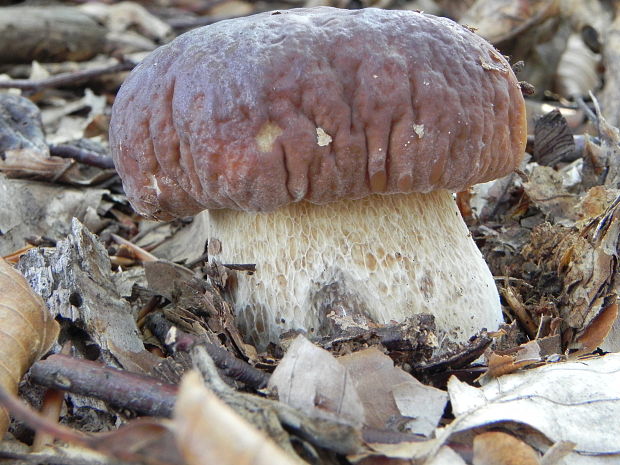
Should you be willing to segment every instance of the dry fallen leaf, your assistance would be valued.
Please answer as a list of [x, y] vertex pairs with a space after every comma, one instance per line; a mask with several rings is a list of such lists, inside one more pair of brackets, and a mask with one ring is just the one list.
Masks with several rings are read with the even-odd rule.
[[551, 354], [546, 354], [543, 347], [539, 344], [541, 340], [534, 340], [523, 344], [508, 353], [491, 352], [487, 355], [488, 361], [488, 366], [487, 370], [481, 378], [482, 382], [492, 378], [496, 378], [506, 374], [512, 373], [520, 369], [544, 362], [545, 357]]
[[0, 170], [5, 173], [10, 177], [23, 177], [27, 178], [55, 180], [61, 177], [73, 164], [72, 160], [49, 156], [41, 156], [40, 153], [28, 148], [4, 151], [4, 156], [0, 162]]
[[524, 31], [528, 30], [531, 36], [531, 29], [540, 25], [546, 20], [556, 15], [559, 8], [559, 0], [534, 0], [527, 2], [515, 2], [511, 0], [477, 0], [475, 3], [459, 21], [460, 23], [476, 29], [476, 33], [495, 44], [508, 40], [517, 36], [522, 36]]
[[269, 386], [277, 389], [280, 401], [296, 407], [312, 417], [325, 418], [373, 430], [411, 433], [428, 436], [432, 434], [443, 414], [448, 397], [444, 391], [422, 384], [408, 373], [395, 366], [392, 359], [375, 348], [366, 349], [336, 359], [328, 352], [314, 345], [302, 336], [298, 336], [289, 347], [284, 357], [270, 378]]
[[488, 357], [488, 368], [482, 379], [491, 378], [496, 378], [503, 375], [515, 372], [520, 369], [531, 365], [540, 361], [538, 360], [535, 361], [527, 360], [516, 362], [516, 354], [500, 354], [493, 352], [491, 352]]
[[[610, 464], [620, 462], [620, 423], [616, 420], [620, 415], [620, 354], [609, 354], [603, 357], [577, 361], [551, 364], [521, 372], [505, 375], [490, 381], [481, 388], [475, 388], [452, 377], [447, 385], [455, 419], [447, 429], [454, 433], [495, 424], [500, 422], [505, 426], [518, 425], [522, 431], [526, 425], [543, 434], [548, 440], [547, 447], [562, 441], [575, 443], [575, 449], [563, 459], [565, 465]], [[539, 436], [530, 443], [528, 435], [524, 435], [523, 440], [538, 448], [546, 449]]]
[[[564, 283], [564, 290], [561, 299], [562, 306], [560, 314], [571, 327], [580, 330], [587, 328], [599, 314], [605, 311], [615, 299], [615, 284], [617, 261], [618, 232], [620, 231], [620, 196], [616, 201], [612, 202], [603, 214], [594, 218], [580, 231], [578, 236], [568, 237], [560, 243], [556, 257], [556, 261], [559, 273]], [[619, 348], [613, 347], [614, 351]], [[614, 324], [611, 320], [610, 326]]]
[[0, 230], [2, 234], [0, 241], [0, 255], [7, 255], [15, 252], [26, 245], [26, 237], [43, 236], [56, 240], [66, 237], [71, 229], [71, 221], [74, 216], [81, 221], [87, 221], [90, 211], [94, 211], [101, 206], [103, 195], [109, 191], [102, 189], [78, 189], [66, 186], [20, 179], [11, 179], [0, 172], [0, 205], [10, 205], [10, 208], [0, 208]]
[[492, 431], [479, 434], [475, 437], [473, 445], [474, 449], [474, 454], [473, 465], [540, 465], [539, 454], [528, 445], [510, 434], [496, 431]]
[[600, 56], [591, 51], [583, 41], [581, 33], [572, 33], [568, 39], [566, 47], [557, 68], [556, 73], [558, 92], [565, 97], [571, 98], [587, 96], [589, 92], [593, 92], [597, 90], [601, 80], [598, 71]]
[[299, 461], [282, 450], [269, 438], [250, 424], [204, 386], [200, 375], [194, 371], [186, 374], [182, 380], [178, 398], [175, 407], [174, 420], [177, 444], [188, 465], [203, 465], [207, 464], [228, 465], [300, 465]]
[[148, 12], [146, 8], [139, 4], [134, 2], [121, 2], [113, 4], [96, 3], [92, 2], [84, 4], [80, 8], [81, 11], [94, 18], [99, 22], [107, 26], [110, 32], [117, 34], [135, 28], [145, 37], [162, 42], [169, 38], [172, 33], [171, 27], [156, 16]]
[[[20, 379], [23, 375], [34, 362], [48, 351], [57, 338], [59, 330], [59, 326], [47, 309], [41, 298], [32, 291], [23, 276], [11, 267], [7, 262], [0, 258], [0, 383], [9, 393], [16, 393]], [[0, 433], [4, 434], [8, 430], [9, 418], [4, 408], [0, 413]]]
[[603, 309], [592, 321], [588, 327], [577, 336], [575, 343], [572, 348], [577, 348], [577, 353], [572, 355], [585, 354], [592, 352], [604, 343], [618, 317], [618, 305], [614, 296], [613, 302]]
[[277, 389], [278, 396], [280, 401], [299, 409], [311, 417], [329, 419], [356, 426], [362, 426], [364, 415], [364, 410], [360, 399], [346, 367], [338, 362], [329, 352], [316, 346], [300, 335], [292, 342], [283, 358], [270, 378], [269, 387]]
[[405, 431], [426, 436], [430, 436], [436, 427], [442, 416], [447, 402], [447, 392], [423, 384], [408, 373], [395, 366], [391, 358], [375, 348], [371, 348], [338, 358], [338, 361], [346, 367], [354, 384], [364, 409], [364, 422], [366, 427], [382, 430], [392, 430]]
[[218, 3], [209, 9], [209, 15], [216, 17], [231, 17], [246, 16], [252, 14], [256, 9], [256, 3], [239, 0], [229, 0], [224, 2]]
[[554, 224], [560, 224], [571, 226], [577, 218], [574, 206], [577, 202], [577, 196], [569, 192], [565, 185], [565, 174], [559, 172], [548, 166], [540, 166], [533, 163], [528, 166], [530, 170], [528, 181], [524, 183], [523, 187], [528, 197], [533, 203], [537, 207], [544, 213], [546, 218], [554, 220]]
[[[593, 189], [578, 203], [565, 207], [571, 209], [575, 224], [571, 227], [566, 227], [556, 224], [542, 223], [533, 228], [530, 238], [530, 242], [523, 247], [521, 255], [524, 259], [538, 269], [542, 274], [557, 280], [556, 285], [550, 280], [547, 292], [556, 296], [553, 303], [565, 324], [573, 333], [564, 330], [563, 343], [571, 347], [575, 340], [575, 336], [580, 337], [600, 315], [597, 325], [605, 324], [606, 329], [600, 326], [591, 329], [604, 336], [605, 331], [609, 333], [608, 339], [599, 338], [598, 346], [607, 351], [617, 351], [620, 346], [620, 340], [617, 336], [620, 322], [613, 318], [614, 311], [602, 316], [607, 310], [612, 310], [617, 293], [617, 253], [620, 234], [620, 198], [615, 189]], [[575, 347], [580, 348], [585, 345], [591, 346], [592, 340]]]

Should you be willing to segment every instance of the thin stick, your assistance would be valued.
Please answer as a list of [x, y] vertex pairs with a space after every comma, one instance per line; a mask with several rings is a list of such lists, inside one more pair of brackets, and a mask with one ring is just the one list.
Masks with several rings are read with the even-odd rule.
[[191, 29], [195, 28], [210, 25], [222, 21], [247, 16], [247, 15], [224, 15], [222, 16], [207, 16], [187, 18], [174, 18], [167, 21], [167, 24], [171, 27], [176, 30], [180, 30]]
[[114, 169], [114, 164], [112, 158], [109, 156], [101, 155], [95, 152], [86, 150], [70, 145], [52, 145], [49, 147], [51, 155], [63, 158], [69, 158], [83, 164], [104, 169]]
[[178, 386], [165, 383], [155, 378], [108, 367], [99, 363], [56, 354], [34, 364], [31, 369], [31, 378], [34, 383], [60, 390], [94, 397], [102, 400], [118, 408], [127, 408], [144, 415], [164, 417], [171, 417]]
[[107, 74], [117, 73], [130, 70], [134, 68], [137, 64], [127, 61], [114, 65], [68, 73], [63, 73], [39, 80], [22, 79], [0, 80], [0, 88], [15, 88], [25, 90], [37, 91], [47, 88], [51, 88], [80, 83], [86, 80], [101, 76]]
[[52, 421], [40, 415], [18, 399], [18, 398], [7, 391], [0, 384], [0, 402], [10, 413], [13, 417], [17, 418], [27, 424], [31, 428], [49, 435], [66, 442], [83, 444], [87, 443], [88, 433], [83, 433], [76, 431]]
[[[55, 422], [58, 422], [64, 402], [64, 392], [52, 388], [48, 388], [45, 393], [40, 411], [41, 415]], [[53, 443], [54, 438], [48, 434], [41, 431], [35, 430], [35, 434], [32, 446], [33, 452], [40, 452], [47, 445]], [[60, 353], [63, 355], [68, 355], [71, 351], [73, 344], [69, 341], [63, 345]]]
[[202, 346], [225, 376], [241, 382], [254, 389], [261, 389], [268, 385], [269, 375], [246, 362], [237, 358], [226, 349], [215, 344], [205, 341], [198, 337], [185, 332], [174, 326], [160, 314], [151, 314], [146, 324], [152, 333], [161, 340], [165, 340], [165, 343], [175, 351], [185, 351], [189, 352], [194, 346]]
[[115, 234], [111, 234], [112, 239], [118, 244], [124, 245], [133, 251], [137, 259], [143, 262], [154, 262], [158, 261], [158, 258], [132, 242], [125, 239]]

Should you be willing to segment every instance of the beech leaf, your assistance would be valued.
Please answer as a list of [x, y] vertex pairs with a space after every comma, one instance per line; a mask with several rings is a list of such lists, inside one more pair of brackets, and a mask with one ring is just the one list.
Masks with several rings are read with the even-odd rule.
[[[4, 259], [0, 258], [0, 384], [9, 392], [15, 394], [20, 380], [23, 375], [35, 361], [48, 351], [57, 338], [59, 330], [59, 326], [45, 306], [41, 298], [33, 292], [26, 281], [20, 273], [12, 268]], [[8, 430], [9, 416], [3, 408], [0, 412], [0, 430], [2, 434]]]
[[620, 415], [620, 354], [609, 354], [602, 357], [547, 365], [490, 379], [482, 388], [472, 387], [454, 377], [450, 379], [448, 386], [453, 412], [456, 418], [448, 428], [453, 433], [500, 422], [527, 425], [543, 434], [553, 444], [561, 441], [575, 443], [575, 449], [563, 459], [565, 465], [578, 465], [606, 463], [618, 463], [620, 456], [620, 423], [616, 420]]
[[221, 465], [299, 465], [300, 461], [288, 455], [268, 437], [248, 422], [205, 387], [198, 372], [193, 371], [186, 374], [183, 378], [175, 407], [174, 420], [178, 448], [185, 459], [188, 465], [216, 464]]
[[364, 408], [347, 368], [336, 360], [331, 353], [315, 345], [301, 335], [296, 337], [289, 347], [285, 355], [270, 378], [269, 387], [277, 389], [279, 400], [300, 410], [311, 417], [333, 420], [361, 428], [364, 418]]

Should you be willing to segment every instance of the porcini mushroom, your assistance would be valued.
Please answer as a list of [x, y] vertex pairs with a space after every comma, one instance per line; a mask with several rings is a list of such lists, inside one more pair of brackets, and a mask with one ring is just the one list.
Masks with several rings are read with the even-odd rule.
[[495, 329], [503, 319], [494, 280], [459, 213], [451, 193], [514, 171], [524, 153], [526, 133], [524, 102], [516, 78], [504, 57], [482, 38], [450, 20], [415, 12], [374, 9], [348, 10], [320, 7], [273, 12], [222, 22], [186, 33], [153, 53], [132, 72], [116, 96], [110, 132], [111, 151], [128, 196], [137, 211], [152, 218], [171, 219], [209, 209], [212, 258], [223, 263], [256, 263], [255, 274], [239, 274], [233, 296], [238, 318], [250, 339], [262, 346], [289, 329], [302, 329], [314, 335], [328, 330], [329, 314], [384, 323], [402, 320], [415, 313], [433, 313], [439, 328], [462, 342], [482, 328]]

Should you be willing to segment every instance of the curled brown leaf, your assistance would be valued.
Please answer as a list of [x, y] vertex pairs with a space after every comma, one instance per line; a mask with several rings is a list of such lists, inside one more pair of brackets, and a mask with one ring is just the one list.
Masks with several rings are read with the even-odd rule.
[[256, 429], [205, 387], [198, 372], [189, 372], [184, 376], [175, 408], [174, 421], [178, 448], [189, 465], [211, 464], [228, 465], [300, 465], [300, 461], [288, 455], [263, 433]]
[[[16, 393], [21, 377], [35, 361], [47, 352], [58, 336], [59, 326], [47, 309], [42, 299], [34, 293], [22, 275], [11, 267], [6, 261], [0, 258], [0, 384], [9, 392]], [[0, 410], [0, 433], [4, 433], [8, 429], [9, 417], [5, 410]]]

